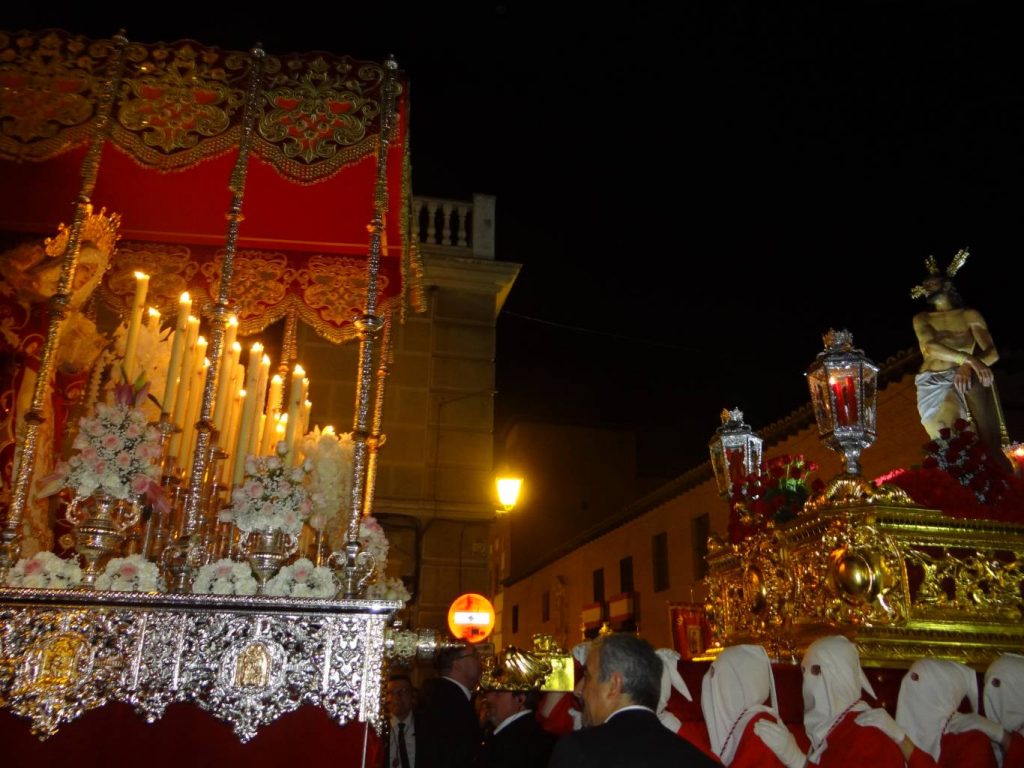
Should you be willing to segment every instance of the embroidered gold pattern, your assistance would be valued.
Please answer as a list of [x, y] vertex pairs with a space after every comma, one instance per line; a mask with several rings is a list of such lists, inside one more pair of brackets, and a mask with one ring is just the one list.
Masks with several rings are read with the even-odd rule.
[[98, 103], [97, 90], [100, 78], [94, 72], [102, 74], [110, 50], [109, 45], [86, 53], [86, 42], [81, 38], [70, 38], [51, 32], [38, 39], [24, 33], [15, 38], [0, 32], [0, 156], [40, 159], [87, 140], [89, 127]]
[[129, 95], [122, 100], [118, 112], [118, 122], [124, 128], [140, 135], [144, 145], [169, 153], [197, 146], [201, 137], [213, 137], [224, 133], [230, 125], [231, 115], [241, 104], [243, 95], [240, 89], [232, 88], [225, 82], [227, 75], [216, 52], [208, 49], [198, 50], [191, 45], [185, 44], [175, 50], [162, 47], [153, 49], [150, 56], [138, 64], [136, 77], [129, 78], [126, 83]]

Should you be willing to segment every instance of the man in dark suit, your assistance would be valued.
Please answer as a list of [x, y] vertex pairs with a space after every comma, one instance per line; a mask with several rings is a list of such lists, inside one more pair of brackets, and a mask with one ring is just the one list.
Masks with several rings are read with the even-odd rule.
[[471, 698], [479, 682], [482, 670], [480, 658], [474, 646], [460, 646], [441, 650], [434, 659], [440, 676], [424, 682], [420, 705], [415, 713], [425, 735], [423, 752], [427, 759], [423, 764], [433, 768], [470, 768], [473, 764], [480, 747], [481, 739], [480, 723]]
[[489, 720], [493, 728], [485, 739], [476, 768], [522, 768], [541, 767], [546, 766], [556, 737], [541, 726], [535, 713], [540, 687], [551, 672], [551, 665], [535, 655], [510, 646], [499, 654], [494, 665], [484, 671], [480, 685], [485, 697]]
[[649, 643], [630, 634], [614, 633], [599, 638], [592, 643], [586, 661], [582, 690], [584, 729], [561, 736], [556, 745], [549, 764], [550, 768], [603, 768], [662, 768], [669, 766], [704, 768], [718, 764], [684, 739], [664, 727], [655, 713], [659, 698], [662, 663]]
[[422, 729], [417, 727], [416, 717], [413, 711], [414, 691], [410, 678], [405, 672], [393, 672], [389, 678], [386, 691], [386, 706], [389, 716], [389, 731], [386, 743], [384, 768], [429, 768], [429, 761], [423, 747], [424, 735]]

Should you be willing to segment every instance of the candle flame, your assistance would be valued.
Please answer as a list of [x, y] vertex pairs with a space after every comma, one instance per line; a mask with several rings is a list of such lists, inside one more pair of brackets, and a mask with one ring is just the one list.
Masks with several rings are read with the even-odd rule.
[[230, 315], [227, 320], [227, 325], [232, 326], [238, 326], [238, 320], [236, 315]]
[[293, 371], [293, 377], [300, 378], [305, 377], [305, 372], [300, 363], [296, 363], [295, 367]]
[[181, 294], [179, 299], [179, 303], [184, 304], [190, 304], [191, 302], [190, 294], [186, 291]]
[[149, 274], [140, 271], [134, 271], [134, 275], [137, 280], [149, 280]]
[[278, 374], [276, 374], [271, 379], [272, 383], [276, 383], [279, 384], [283, 383], [282, 377]]
[[232, 347], [232, 351], [240, 353], [241, 351], [241, 346], [240, 342], [235, 341], [237, 342], [233, 342]]
[[159, 318], [160, 314], [159, 310], [151, 306], [148, 310], [148, 316], [152, 318]]

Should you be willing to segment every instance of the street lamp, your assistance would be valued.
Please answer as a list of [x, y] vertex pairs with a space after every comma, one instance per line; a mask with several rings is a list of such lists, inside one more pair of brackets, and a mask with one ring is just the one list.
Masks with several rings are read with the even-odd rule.
[[521, 490], [523, 478], [506, 474], [496, 477], [496, 483], [498, 498], [502, 508], [495, 511], [500, 515], [506, 514], [511, 511], [516, 504]]

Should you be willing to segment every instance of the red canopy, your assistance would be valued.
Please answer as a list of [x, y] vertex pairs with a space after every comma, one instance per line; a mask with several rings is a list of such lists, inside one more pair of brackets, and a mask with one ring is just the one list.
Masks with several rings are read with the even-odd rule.
[[[265, 56], [250, 151], [231, 298], [239, 315], [241, 335], [253, 333], [293, 312], [334, 342], [352, 336], [351, 317], [364, 308], [366, 269], [382, 124], [383, 64], [324, 53]], [[171, 315], [183, 289], [210, 302], [217, 294], [231, 195], [229, 183], [241, 140], [244, 105], [254, 69], [252, 55], [183, 41], [171, 44], [129, 44], [92, 196], [93, 206], [122, 215], [121, 242], [100, 296], [120, 312], [130, 303], [136, 268], [150, 272], [149, 303]], [[100, 105], [109, 61], [118, 54], [112, 40], [93, 41], [58, 31], [12, 34], [0, 32], [0, 231], [52, 236], [61, 222], [69, 222], [81, 183], [82, 163]], [[411, 190], [408, 145], [408, 83], [399, 71], [395, 126], [386, 157], [387, 207], [378, 285], [380, 308], [401, 310], [408, 295], [417, 304], [415, 252], [410, 241]]]

